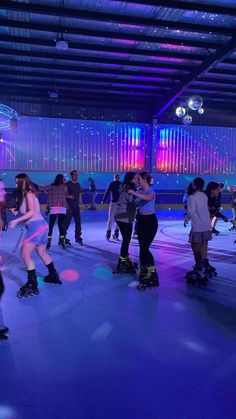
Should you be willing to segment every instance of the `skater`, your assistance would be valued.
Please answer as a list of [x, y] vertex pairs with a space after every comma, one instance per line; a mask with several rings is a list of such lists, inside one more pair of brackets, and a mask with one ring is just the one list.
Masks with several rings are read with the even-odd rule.
[[[67, 201], [68, 207], [66, 215], [65, 224], [65, 236], [70, 225], [72, 217], [74, 218], [75, 226], [75, 242], [81, 245], [83, 244], [81, 225], [81, 218], [80, 211], [83, 207], [82, 198], [82, 193], [81, 195], [82, 189], [80, 184], [78, 181], [78, 173], [75, 169], [70, 172], [71, 180], [66, 183], [67, 191], [68, 195], [67, 196]], [[65, 237], [65, 243], [67, 246], [71, 244], [69, 239]]]
[[208, 201], [208, 205], [211, 218], [211, 230], [212, 234], [219, 235], [220, 231], [216, 230], [215, 226], [218, 219], [218, 218], [222, 218], [225, 222], [228, 222], [228, 218], [226, 217], [221, 213], [220, 213], [219, 209], [221, 206], [221, 198], [219, 198], [220, 190], [220, 184], [215, 182], [209, 182], [206, 188], [205, 193], [207, 195]]
[[[3, 321], [1, 307], [0, 305], [0, 340], [7, 340], [8, 338], [7, 334], [9, 329], [3, 323]], [[5, 210], [6, 204], [5, 198], [6, 194], [4, 184], [0, 179], [0, 208], [1, 214], [3, 209]], [[0, 302], [1, 304], [1, 299], [4, 292], [4, 285], [2, 275], [2, 271], [1, 267], [3, 262], [2, 256], [0, 254]], [[0, 218], [0, 240], [1, 242], [1, 237], [3, 229], [4, 229], [4, 225], [2, 221], [2, 218]]]
[[231, 206], [233, 215], [233, 218], [229, 220], [232, 225], [232, 227], [230, 227], [229, 231], [235, 231], [236, 229], [236, 186], [230, 186], [226, 189], [232, 194], [231, 202]]
[[53, 229], [55, 224], [56, 219], [58, 218], [59, 238], [58, 244], [65, 250], [65, 226], [67, 207], [68, 209], [67, 201], [66, 199], [68, 195], [67, 187], [65, 184], [64, 174], [57, 174], [52, 184], [45, 186], [40, 186], [40, 190], [48, 195], [48, 205], [50, 209], [49, 224], [48, 238], [47, 245], [47, 249], [50, 249], [51, 245]]
[[210, 265], [208, 259], [208, 241], [211, 240], [211, 221], [208, 206], [208, 200], [206, 195], [203, 191], [204, 185], [204, 180], [201, 178], [195, 178], [191, 185], [190, 192], [192, 187], [192, 193], [189, 195], [187, 205], [187, 219], [191, 221], [191, 230], [189, 236], [189, 242], [191, 245], [195, 261], [195, 265], [192, 271], [188, 272], [186, 275], [186, 284], [192, 284], [207, 285], [208, 278], [216, 274], [215, 268]]
[[91, 194], [91, 205], [89, 209], [90, 210], [96, 210], [96, 196], [97, 194], [95, 182], [91, 177], [89, 179], [88, 177], [89, 186], [89, 190]]
[[[8, 338], [7, 334], [9, 330], [8, 327], [3, 324], [3, 318], [1, 309], [1, 305], [0, 308], [0, 340], [7, 340]], [[1, 304], [1, 299], [4, 292], [5, 287], [4, 286], [1, 269], [2, 261], [2, 257], [0, 254], [0, 302]]]
[[117, 204], [115, 216], [115, 220], [120, 230], [122, 238], [122, 243], [120, 251], [120, 256], [118, 262], [117, 267], [115, 272], [120, 273], [136, 273], [137, 266], [129, 259], [128, 255], [129, 245], [131, 240], [133, 223], [135, 219], [136, 207], [134, 200], [134, 196], [127, 191], [135, 190], [135, 176], [136, 176], [135, 172], [127, 172], [121, 185], [119, 198]]
[[140, 250], [139, 256], [140, 262], [140, 273], [138, 289], [143, 289], [154, 286], [159, 286], [159, 282], [154, 260], [153, 256], [149, 248], [150, 248], [158, 229], [158, 223], [155, 212], [155, 200], [156, 196], [151, 186], [152, 181], [152, 177], [148, 172], [144, 171], [138, 174], [138, 181], [140, 188], [138, 191], [132, 190], [128, 190], [129, 193], [136, 197], [135, 202], [139, 209], [137, 220], [137, 233]]
[[40, 213], [40, 207], [38, 199], [36, 195], [35, 189], [29, 178], [24, 176], [26, 175], [21, 173], [16, 176], [17, 182], [17, 209], [12, 209], [12, 213], [16, 216], [19, 210], [23, 215], [14, 220], [9, 223], [9, 227], [14, 228], [21, 222], [24, 221], [27, 231], [21, 249], [21, 256], [27, 269], [28, 277], [26, 284], [21, 287], [17, 294], [19, 298], [28, 296], [39, 293], [34, 261], [31, 256], [32, 253], [35, 249], [42, 261], [48, 269], [48, 275], [44, 277], [44, 281], [50, 283], [61, 284], [58, 274], [54, 266], [52, 258], [46, 253], [46, 245], [47, 241], [48, 225]]
[[218, 230], [215, 228], [219, 218], [223, 219], [224, 222], [228, 222], [229, 221], [228, 217], [227, 217], [223, 214], [220, 211], [222, 204], [222, 193], [224, 189], [224, 185], [223, 183], [219, 183], [219, 188], [218, 186], [219, 191], [218, 195], [216, 199], [216, 206], [217, 210], [215, 215], [213, 216], [212, 221], [212, 230], [213, 234], [219, 234]]
[[0, 236], [2, 232], [2, 231], [6, 231], [8, 225], [6, 215], [6, 201], [5, 199], [6, 195], [5, 186], [2, 180], [0, 178]]
[[[112, 226], [114, 221], [114, 215], [116, 211], [118, 198], [119, 198], [121, 182], [120, 180], [120, 176], [117, 172], [114, 176], [114, 180], [110, 183], [104, 195], [102, 202], [103, 205], [110, 194], [110, 200], [107, 227], [106, 238], [109, 242], [111, 235]], [[114, 241], [119, 239], [119, 228], [117, 224], [116, 225], [113, 236]]]

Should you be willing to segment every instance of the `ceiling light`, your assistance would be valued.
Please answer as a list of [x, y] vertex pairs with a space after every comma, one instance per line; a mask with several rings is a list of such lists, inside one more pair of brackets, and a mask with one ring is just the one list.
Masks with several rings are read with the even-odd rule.
[[62, 34], [56, 41], [56, 49], [61, 51], [65, 51], [68, 50], [69, 47], [68, 43], [64, 38]]

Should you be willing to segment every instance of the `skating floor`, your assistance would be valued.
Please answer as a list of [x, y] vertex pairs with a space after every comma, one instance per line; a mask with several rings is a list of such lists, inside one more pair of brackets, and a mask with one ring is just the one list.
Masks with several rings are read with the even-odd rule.
[[[73, 246], [64, 250], [57, 245], [57, 225], [54, 232], [54, 241], [50, 252], [63, 281], [63, 286], [45, 284], [40, 279], [40, 295], [20, 300], [16, 298], [16, 291], [25, 280], [25, 272], [18, 250], [13, 254], [14, 246], [20, 235], [20, 229], [9, 230], [4, 235], [1, 247], [7, 265], [4, 274], [6, 290], [2, 300], [3, 321], [10, 327], [9, 341], [0, 341], [0, 419], [31, 419], [63, 418], [70, 419], [122, 419], [126, 418], [155, 419], [216, 419], [235, 418], [236, 412], [235, 380], [236, 374], [236, 246], [234, 242], [236, 234], [228, 231], [229, 225], [220, 221], [217, 227], [222, 233], [210, 242], [210, 262], [217, 268], [218, 276], [205, 288], [186, 286], [184, 277], [187, 270], [191, 269], [193, 261], [188, 239], [189, 227], [183, 228], [182, 211], [158, 211], [159, 229], [152, 247], [158, 267], [160, 282], [160, 289], [138, 291], [135, 287], [135, 277], [124, 275], [113, 275], [112, 271], [117, 261], [120, 244], [116, 242], [107, 242], [104, 238], [106, 227], [106, 211], [87, 211], [82, 215], [84, 246]], [[129, 255], [138, 261], [138, 243], [132, 239]], [[37, 273], [46, 274], [46, 270], [36, 255]], [[70, 228], [69, 237], [73, 240], [73, 224]]]

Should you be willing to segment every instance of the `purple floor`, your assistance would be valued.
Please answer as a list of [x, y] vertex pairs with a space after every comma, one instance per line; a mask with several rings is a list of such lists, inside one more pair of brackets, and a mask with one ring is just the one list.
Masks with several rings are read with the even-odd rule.
[[[117, 261], [120, 245], [116, 242], [107, 242], [104, 238], [106, 227], [106, 213], [102, 211], [92, 212], [86, 211], [83, 215], [83, 227], [84, 247], [74, 245], [64, 251], [57, 245], [58, 232], [55, 226], [53, 246], [50, 251], [63, 281], [63, 286], [44, 284], [40, 279], [40, 295], [20, 300], [16, 298], [16, 290], [25, 280], [25, 272], [18, 251], [10, 257], [21, 230], [9, 230], [4, 234], [1, 250], [8, 265], [3, 273], [6, 287], [2, 302], [2, 313], [4, 321], [10, 329], [9, 341], [0, 341], [0, 419], [45, 419], [49, 418], [110, 419], [138, 418], [143, 419], [216, 419], [235, 418], [236, 407], [235, 386], [236, 364], [236, 278], [235, 274], [236, 248], [233, 244], [236, 234], [228, 231], [229, 225], [220, 221], [217, 227], [222, 233], [210, 242], [210, 261], [217, 269], [218, 275], [207, 288], [187, 287], [184, 278], [186, 271], [191, 269], [193, 261], [188, 239], [189, 227], [183, 228], [182, 212], [158, 212], [159, 229], [152, 248], [159, 271], [160, 288], [141, 292], [135, 289], [135, 278], [127, 275], [113, 275], [112, 271]], [[133, 239], [130, 249], [130, 256], [138, 262], [138, 243]], [[36, 255], [37, 273], [42, 275], [47, 272]], [[70, 229], [69, 236], [73, 243], [73, 224]]]

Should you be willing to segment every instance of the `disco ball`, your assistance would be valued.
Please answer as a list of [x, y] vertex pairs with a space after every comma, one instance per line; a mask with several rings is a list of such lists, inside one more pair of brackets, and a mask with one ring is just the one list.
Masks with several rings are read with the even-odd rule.
[[184, 117], [186, 113], [186, 109], [184, 107], [180, 106], [178, 107], [177, 107], [175, 112], [178, 117], [180, 118]]
[[198, 112], [200, 115], [204, 113], [204, 109], [203, 108], [199, 108], [198, 111]]
[[195, 96], [191, 96], [188, 100], [188, 107], [192, 110], [198, 110], [202, 107], [203, 103], [203, 101], [202, 97], [198, 95], [193, 95]]
[[183, 124], [188, 125], [190, 125], [192, 122], [192, 116], [190, 115], [185, 115], [183, 118]]

